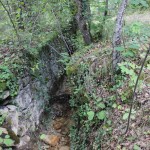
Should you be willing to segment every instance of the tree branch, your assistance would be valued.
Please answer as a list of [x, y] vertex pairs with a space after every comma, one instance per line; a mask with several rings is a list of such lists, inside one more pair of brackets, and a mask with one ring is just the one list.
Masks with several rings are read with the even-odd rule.
[[9, 12], [3, 2], [0, 0], [0, 2], [2, 5], [5, 11], [6, 11], [11, 22], [15, 32], [18, 39], [18, 41], [20, 41], [20, 37], [18, 33], [17, 29], [13, 21]]

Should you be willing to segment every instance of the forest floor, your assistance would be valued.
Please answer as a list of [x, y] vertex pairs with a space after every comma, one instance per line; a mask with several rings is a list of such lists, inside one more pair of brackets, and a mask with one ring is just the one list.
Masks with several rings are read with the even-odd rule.
[[[142, 81], [142, 83], [138, 84], [138, 89], [136, 92], [136, 98], [134, 99], [134, 103], [131, 115], [131, 120], [129, 125], [129, 129], [127, 133], [128, 134], [124, 134], [127, 126], [127, 117], [125, 117], [130, 108], [130, 101], [132, 100], [132, 96], [128, 99], [127, 100], [128, 102], [123, 101], [119, 95], [116, 101], [116, 106], [114, 106], [114, 109], [110, 109], [109, 112], [109, 119], [112, 123], [111, 128], [112, 132], [107, 134], [103, 137], [101, 141], [102, 141], [101, 150], [150, 150], [150, 79], [150, 69], [145, 69], [142, 71], [145, 76], [145, 77]], [[83, 57], [83, 59], [87, 59], [91, 57], [96, 58], [100, 57], [102, 56], [98, 56], [98, 51], [99, 53], [101, 52], [103, 48], [101, 50], [98, 44], [95, 49], [89, 50]], [[128, 80], [129, 82], [128, 76], [127, 78], [124, 82], [124, 86], [121, 87], [117, 89], [116, 94], [121, 95], [127, 92], [128, 89], [133, 95], [131, 87], [128, 87]], [[112, 94], [113, 93], [105, 92], [100, 92], [103, 93], [102, 97], [104, 97], [109, 98]], [[105, 60], [106, 62], [108, 59], [107, 55], [105, 55], [99, 60], [101, 61]], [[107, 133], [107, 127], [109, 131], [109, 129], [106, 125], [102, 126]], [[142, 59], [138, 59], [138, 63], [140, 64], [142, 63]], [[104, 67], [102, 63], [101, 64], [97, 64], [97, 66], [101, 65]], [[101, 86], [98, 90], [96, 91], [101, 91]], [[108, 49], [110, 48], [111, 50], [111, 46], [108, 45]], [[100, 150], [98, 149], [93, 149], [96, 150]], [[136, 61], [133, 63], [137, 63]]]
[[150, 148], [150, 85], [146, 84], [142, 87], [142, 88], [140, 92], [139, 91], [134, 102], [136, 104], [134, 104], [131, 116], [131, 120], [129, 125], [129, 129], [127, 133], [128, 134], [124, 134], [125, 131], [127, 126], [127, 119], [123, 119], [123, 117], [126, 111], [130, 109], [130, 105], [129, 104], [117, 103], [118, 107], [115, 108], [113, 112], [112, 111], [110, 117], [112, 121], [112, 134], [110, 135], [105, 136], [102, 143], [103, 150], [149, 150]]

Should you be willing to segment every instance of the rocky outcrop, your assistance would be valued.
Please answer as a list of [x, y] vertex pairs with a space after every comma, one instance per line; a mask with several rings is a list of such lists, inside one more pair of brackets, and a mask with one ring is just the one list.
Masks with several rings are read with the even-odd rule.
[[[58, 61], [59, 58], [64, 46], [59, 39], [55, 39], [52, 43], [42, 48], [41, 52], [40, 52], [38, 57], [38, 61], [34, 62], [34, 63], [36, 67], [34, 68], [28, 69], [29, 71], [24, 74], [19, 80], [19, 89], [18, 94], [15, 98], [10, 100], [12, 105], [9, 106], [8, 104], [0, 108], [1, 115], [5, 112], [7, 113], [6, 122], [10, 124], [10, 129], [14, 132], [15, 136], [18, 136], [24, 139], [23, 137], [25, 137], [28, 131], [34, 131], [39, 123], [40, 119], [40, 117], [46, 106], [48, 106], [50, 100], [57, 91], [60, 86], [62, 81], [63, 81], [63, 69], [62, 65]], [[4, 101], [8, 100], [9, 95], [9, 91], [6, 91], [3, 96]], [[29, 138], [26, 140], [21, 142], [21, 143], [25, 143], [27, 142]]]

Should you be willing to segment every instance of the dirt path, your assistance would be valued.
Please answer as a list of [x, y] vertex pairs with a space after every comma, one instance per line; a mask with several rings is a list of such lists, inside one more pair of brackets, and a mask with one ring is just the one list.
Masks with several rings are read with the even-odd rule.
[[127, 23], [137, 22], [138, 21], [143, 23], [150, 24], [150, 12], [146, 12], [138, 14], [140, 13], [136, 12], [135, 13], [131, 15], [125, 16], [125, 19]]

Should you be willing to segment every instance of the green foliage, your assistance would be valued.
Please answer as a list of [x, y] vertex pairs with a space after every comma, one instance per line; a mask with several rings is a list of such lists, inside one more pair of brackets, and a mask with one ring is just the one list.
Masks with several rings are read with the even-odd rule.
[[[123, 115], [123, 120], [127, 120], [129, 115], [129, 109], [126, 109], [125, 113]], [[135, 119], [135, 115], [136, 111], [134, 110], [132, 110], [131, 115], [131, 119]]]
[[8, 147], [10, 147], [14, 145], [14, 141], [10, 138], [10, 136], [6, 134], [4, 137], [5, 138], [2, 138], [2, 134], [4, 134], [2, 129], [0, 129], [0, 145], [4, 145]]
[[130, 3], [135, 9], [138, 5], [140, 7], [144, 7], [148, 8], [149, 6], [146, 0], [130, 0]]
[[41, 140], [45, 139], [46, 135], [45, 134], [41, 134], [40, 137]]
[[15, 142], [11, 139], [9, 138], [11, 137], [5, 137], [5, 139], [3, 139], [3, 143], [7, 146], [9, 147], [13, 145], [14, 143]]
[[135, 143], [133, 149], [136, 150], [141, 150], [141, 148], [137, 145]]
[[[14, 141], [12, 140], [10, 136], [3, 131], [3, 128], [0, 128], [0, 145], [4, 145], [10, 147], [14, 145]], [[6, 118], [7, 114], [3, 113], [4, 114], [0, 114], [0, 126], [2, 126]]]
[[9, 90], [10, 91], [10, 95], [13, 97], [17, 95], [18, 87], [17, 79], [10, 69], [9, 68], [8, 66], [4, 65], [0, 65], [0, 84], [1, 82], [0, 89], [0, 93], [2, 94], [5, 90]]
[[106, 117], [106, 111], [102, 111], [98, 112], [97, 117], [99, 118], [97, 119], [104, 120]]
[[1, 115], [0, 118], [0, 126], [3, 124], [7, 115], [8, 114], [2, 113], [4, 114], [0, 114]]
[[87, 112], [88, 118], [89, 121], [93, 120], [95, 113], [93, 111], [89, 111]]

